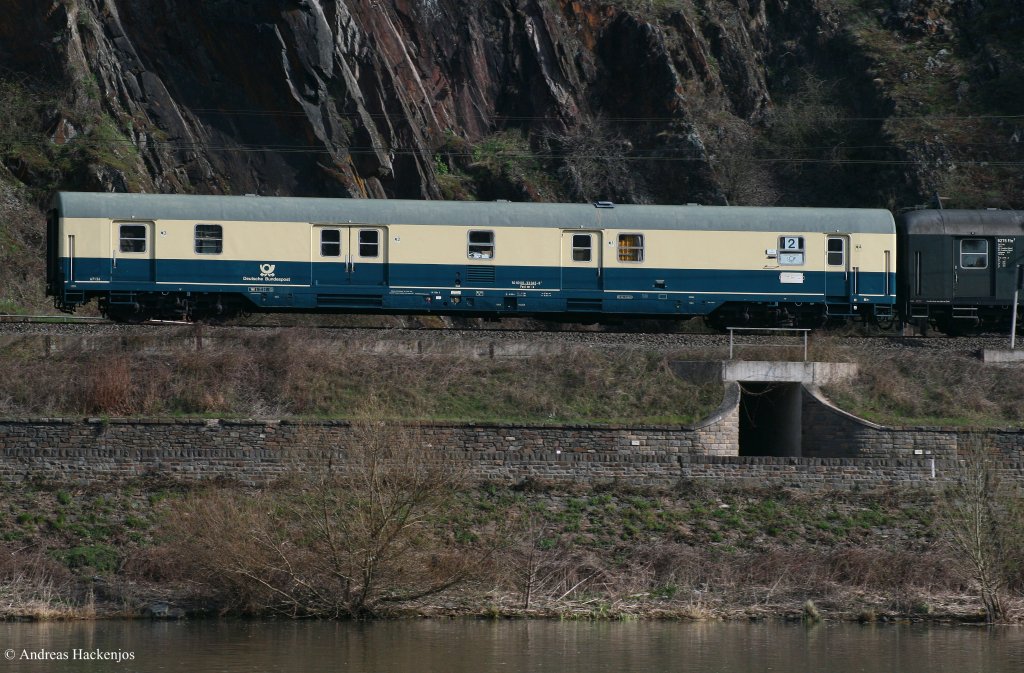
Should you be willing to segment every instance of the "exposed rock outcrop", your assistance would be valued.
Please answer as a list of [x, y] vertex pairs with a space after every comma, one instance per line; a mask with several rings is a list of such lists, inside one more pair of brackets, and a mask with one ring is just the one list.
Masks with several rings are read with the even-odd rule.
[[[474, 190], [445, 188], [444, 172], [479, 164], [480, 141], [508, 129], [521, 129], [526, 149], [550, 175], [575, 177], [559, 194], [530, 185], [481, 191], [479, 197], [588, 198], [603, 196], [636, 201], [820, 205], [886, 205], [912, 202], [935, 188], [936, 166], [894, 168], [893, 160], [919, 159], [921, 141], [951, 147], [954, 140], [934, 137], [900, 146], [899, 129], [879, 119], [916, 113], [912, 78], [959, 76], [951, 101], [998, 90], [1022, 72], [1010, 44], [982, 39], [994, 20], [1021, 29], [1010, 0], [956, 3], [945, 0], [892, 0], [850, 22], [851, 6], [820, 0], [315, 0], [10, 0], [14, 10], [0, 17], [0, 66], [69, 90], [68, 103], [43, 123], [53, 143], [98, 142], [109, 154], [75, 180], [95, 189], [382, 197], [438, 198], [443, 194], [473, 197]], [[960, 39], [974, 57], [933, 49], [920, 64], [904, 62], [881, 39], [895, 34], [907, 42]], [[612, 179], [614, 163], [628, 166], [629, 180]], [[578, 177], [603, 172], [607, 180], [586, 186]], [[808, 142], [802, 155], [791, 144], [794, 137]], [[598, 128], [603, 135], [576, 143]]]
[[[45, 76], [63, 78], [80, 104], [95, 104], [139, 151], [123, 166], [94, 174], [97, 188], [438, 198], [434, 153], [453, 137], [471, 143], [508, 126], [568, 134], [599, 117], [613, 120], [614, 133], [627, 138], [658, 200], [719, 202], [726, 198], [716, 178], [702, 124], [713, 113], [756, 125], [772, 102], [767, 80], [768, 63], [781, 39], [772, 31], [804, 31], [814, 15], [801, 19], [781, 0], [679, 3], [679, 8], [655, 17], [650, 3], [520, 0], [376, 0], [372, 2], [317, 0], [56, 0], [49, 4], [16, 0], [18, 20], [0, 20], [0, 57], [15, 70], [30, 71], [33, 63], [45, 63]], [[685, 159], [667, 176], [665, 158]], [[133, 170], [140, 175], [118, 179], [112, 172]]]

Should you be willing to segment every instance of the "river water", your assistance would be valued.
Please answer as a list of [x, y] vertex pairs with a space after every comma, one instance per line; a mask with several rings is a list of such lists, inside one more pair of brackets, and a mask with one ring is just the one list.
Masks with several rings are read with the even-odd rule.
[[718, 672], [943, 673], [1018, 673], [1024, 670], [1024, 629], [1018, 627], [822, 624], [647, 622], [609, 623], [534, 621], [414, 620], [372, 623], [231, 621], [204, 620], [179, 622], [122, 621], [63, 623], [0, 623], [0, 673], [28, 671], [113, 673], [117, 671], [223, 673], [342, 671], [356, 673], [548, 673]]

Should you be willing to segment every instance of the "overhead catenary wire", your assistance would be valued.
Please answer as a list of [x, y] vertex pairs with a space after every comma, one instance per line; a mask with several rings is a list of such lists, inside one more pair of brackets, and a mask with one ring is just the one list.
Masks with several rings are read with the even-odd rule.
[[[343, 154], [356, 155], [385, 154], [392, 156], [423, 156], [433, 152], [451, 158], [480, 159], [479, 150], [460, 151], [451, 147], [411, 147], [376, 145], [358, 146], [325, 143], [316, 145], [277, 143], [206, 143], [147, 139], [101, 138], [82, 135], [66, 140], [65, 145], [102, 148], [133, 147], [145, 146], [172, 151], [232, 152], [237, 153], [297, 153], [330, 155]], [[1024, 167], [1024, 161], [1005, 157], [985, 157], [955, 156], [938, 159], [923, 159], [820, 156], [806, 156], [808, 152], [901, 152], [931, 145], [939, 145], [953, 149], [997, 149], [1018, 151], [1022, 146], [1014, 137], [1001, 142], [911, 141], [901, 145], [823, 145], [792, 148], [804, 155], [755, 156], [749, 155], [742, 157], [742, 161], [769, 164], [890, 165], [916, 165], [929, 163], [984, 167]], [[728, 151], [706, 153], [671, 147], [633, 148], [626, 152], [602, 152], [590, 153], [547, 151], [536, 153], [503, 149], [491, 150], [486, 155], [507, 160], [614, 160], [636, 162], [691, 162], [724, 161], [734, 158]], [[830, 121], [854, 121], [1005, 120], [1024, 119], [1024, 115], [923, 115], [915, 117], [829, 117]], [[306, 116], [302, 111], [207, 108], [192, 108], [191, 112], [267, 116]], [[44, 137], [25, 135], [0, 136], [0, 144], [12, 147], [40, 144]], [[614, 117], [603, 121], [665, 122], [681, 120], [671, 117]], [[490, 116], [494, 120], [513, 120], [536, 121], [559, 119], [551, 116]], [[366, 113], [371, 117], [388, 117], [388, 113]]]
[[[391, 156], [426, 156], [439, 150], [377, 146], [366, 147], [311, 145], [306, 146], [288, 145], [253, 145], [149, 142], [137, 143], [130, 141], [100, 141], [84, 140], [78, 144], [93, 147], [131, 146], [137, 147], [141, 144], [172, 151], [184, 151], [334, 155], [338, 154], [361, 155], [384, 154]], [[537, 153], [500, 151], [493, 154], [493, 158], [508, 160], [610, 160], [634, 162], [706, 163], [730, 159], [727, 153], [680, 155], [679, 150], [661, 148], [628, 154], [614, 153]], [[1024, 167], [1024, 160], [946, 157], [937, 160], [921, 159], [892, 159], [817, 157], [760, 157], [742, 156], [742, 161], [765, 164], [810, 164], [895, 166], [934, 163], [964, 166], [987, 167]], [[472, 152], [446, 152], [440, 152], [447, 157], [480, 160], [479, 156]], [[858, 149], [853, 147], [838, 146], [833, 148], [823, 148], [829, 151]], [[893, 146], [892, 150], [906, 149]], [[14, 144], [34, 144], [28, 142]]]
[[[843, 122], [858, 121], [959, 121], [982, 120], [1024, 120], [1024, 114], [988, 115], [953, 115], [931, 114], [933, 115], [895, 116], [828, 116], [830, 120]], [[188, 108], [192, 113], [233, 115], [242, 116], [307, 116], [306, 112], [298, 110], [271, 110], [236, 108]], [[660, 123], [690, 121], [678, 116], [600, 116], [601, 121], [609, 123]], [[487, 119], [495, 121], [564, 121], [564, 117], [537, 115], [501, 115], [486, 115]], [[364, 118], [390, 118], [407, 115], [407, 111], [393, 112], [336, 113], [340, 117], [353, 119]]]

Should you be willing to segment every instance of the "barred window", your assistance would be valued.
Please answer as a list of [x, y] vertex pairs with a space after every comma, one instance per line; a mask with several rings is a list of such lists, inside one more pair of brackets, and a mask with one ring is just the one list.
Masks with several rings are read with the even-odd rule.
[[623, 262], [643, 262], [644, 258], [644, 236], [641, 234], [620, 234], [618, 238], [618, 261]]
[[572, 236], [572, 261], [577, 262], [590, 262], [592, 259], [592, 237], [588, 234], [576, 234]]
[[475, 231], [471, 230], [468, 234], [468, 257], [471, 259], [492, 259], [495, 254], [495, 240], [493, 231]]
[[845, 266], [845, 239], [841, 237], [829, 237], [827, 241], [827, 264], [830, 266]]
[[223, 250], [223, 234], [222, 225], [214, 224], [197, 224], [195, 227], [195, 252], [198, 254], [220, 254]]

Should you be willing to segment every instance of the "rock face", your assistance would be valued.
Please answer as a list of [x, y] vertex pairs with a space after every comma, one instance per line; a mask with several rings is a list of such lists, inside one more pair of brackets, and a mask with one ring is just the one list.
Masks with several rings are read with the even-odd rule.
[[[471, 144], [503, 128], [522, 128], [531, 133], [567, 134], [589, 127], [595, 118], [616, 120], [611, 132], [637, 152], [637, 170], [658, 200], [720, 202], [725, 198], [710, 162], [705, 122], [711, 113], [745, 125], [758, 123], [771, 103], [766, 73], [777, 44], [797, 43], [815, 19], [806, 1], [742, 0], [680, 5], [673, 11], [645, 15], [657, 2], [610, 3], [569, 0], [58, 0], [51, 3], [13, 0], [17, 11], [0, 21], [0, 59], [17, 71], [37, 70], [62, 81], [80, 99], [94, 99], [138, 150], [141, 190], [430, 198], [439, 197], [435, 152], [453, 139]], [[106, 169], [95, 176], [103, 189], [126, 189], [132, 180]], [[666, 156], [686, 160], [666, 178], [662, 161]]]
[[[603, 175], [606, 183], [563, 190], [555, 198], [611, 197], [636, 201], [824, 205], [878, 205], [901, 198], [888, 185], [903, 184], [911, 198], [928, 189], [922, 184], [875, 167], [821, 171], [775, 149], [764, 154], [761, 140], [774, 134], [783, 149], [793, 137], [834, 148], [890, 144], [880, 123], [844, 135], [792, 127], [805, 105], [792, 97], [822, 79], [838, 82], [820, 98], [817, 126], [827, 116], [874, 120], [895, 110], [873, 60], [864, 56], [829, 0], [57, 0], [7, 0], [14, 8], [0, 17], [0, 66], [58, 83], [78, 106], [108, 121], [134, 149], [92, 170], [91, 187], [110, 190], [426, 198], [441, 197], [443, 173], [478, 160], [474, 147], [496, 133], [516, 128], [549, 174], [573, 177]], [[893, 0], [873, 18], [880, 30], [903, 31], [907, 36], [945, 34], [984, 9], [979, 2], [951, 3], [944, 0]], [[45, 122], [54, 143], [65, 142], [92, 120], [59, 118]], [[844, 180], [857, 183], [856, 197], [829, 187]], [[759, 151], [771, 161], [750, 160]]]

